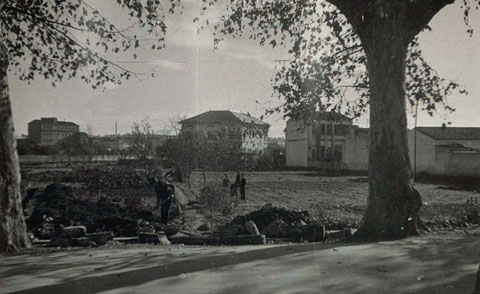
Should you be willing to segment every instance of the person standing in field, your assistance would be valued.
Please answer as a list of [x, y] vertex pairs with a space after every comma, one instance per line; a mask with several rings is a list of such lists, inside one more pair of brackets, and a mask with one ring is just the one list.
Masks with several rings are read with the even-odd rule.
[[159, 181], [156, 177], [150, 178], [150, 182], [154, 187], [156, 194], [156, 205], [155, 209], [158, 209], [159, 206], [161, 210], [161, 215], [162, 223], [166, 225], [168, 222], [168, 216], [170, 207], [175, 194], [175, 186], [169, 182], [165, 177], [160, 180]]
[[240, 174], [241, 173], [237, 172], [236, 178], [234, 183], [232, 184], [231, 185], [231, 196], [235, 196], [237, 195], [237, 191], [240, 186], [240, 181], [241, 179]]
[[240, 185], [240, 192], [241, 200], [246, 200], [245, 196], [246, 180], [246, 179], [243, 173], [241, 174]]

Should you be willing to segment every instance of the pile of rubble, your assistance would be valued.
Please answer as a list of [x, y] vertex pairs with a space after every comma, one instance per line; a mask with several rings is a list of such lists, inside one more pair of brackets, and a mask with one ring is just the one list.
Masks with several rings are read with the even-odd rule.
[[215, 230], [211, 233], [209, 226], [204, 224], [197, 228], [198, 233], [194, 232], [180, 231], [176, 234], [168, 237], [171, 242], [175, 244], [181, 243], [191, 245], [232, 245], [263, 244], [270, 242], [276, 243], [281, 242], [315, 242], [339, 240], [344, 240], [351, 236], [353, 232], [351, 228], [343, 228], [339, 230], [328, 230], [323, 222], [317, 221], [309, 215], [308, 211], [296, 211], [274, 206], [268, 204], [246, 215], [236, 217], [230, 222], [224, 225], [217, 226]]
[[110, 241], [112, 241], [114, 237], [113, 233], [108, 231], [106, 232], [102, 232], [87, 234], [87, 230], [85, 226], [69, 226], [67, 227], [63, 227], [59, 234], [55, 235], [53, 239], [52, 237], [51, 244], [53, 246], [58, 246], [63, 247], [74, 246], [87, 247], [103, 245]]
[[260, 231], [263, 231], [273, 223], [279, 221], [286, 224], [290, 226], [303, 225], [310, 223], [313, 221], [308, 212], [309, 211], [303, 211], [287, 210], [286, 208], [273, 206], [270, 202], [261, 208], [252, 212], [248, 213], [247, 215], [235, 217], [229, 225], [239, 225], [244, 226], [247, 220], [252, 220], [257, 226]]
[[[44, 188], [29, 193], [29, 199], [24, 199], [24, 207], [26, 208], [27, 220], [27, 226], [30, 232], [37, 238], [50, 238], [55, 235], [62, 226], [69, 226], [71, 223], [85, 226], [89, 232], [97, 232], [110, 231], [116, 236], [122, 236], [129, 237], [137, 235], [138, 225], [139, 220], [146, 221], [156, 227], [161, 227], [160, 222], [160, 217], [151, 210], [146, 210], [138, 209], [131, 205], [126, 205], [117, 197], [102, 197], [94, 202], [83, 199], [80, 199], [75, 196], [71, 187], [57, 183], [48, 185]], [[179, 217], [178, 213], [172, 213], [170, 217], [175, 218]], [[172, 212], [179, 212], [176, 206], [172, 208]]]
[[248, 225], [251, 221], [257, 226], [260, 233], [266, 235], [267, 238], [279, 241], [302, 242], [306, 241], [311, 242], [316, 242], [323, 241], [327, 239], [345, 239], [352, 235], [352, 228], [340, 227], [336, 225], [332, 228], [329, 223], [321, 222], [310, 216], [308, 211], [295, 211], [280, 207], [276, 207], [271, 204], [266, 204], [265, 206], [246, 215], [236, 217], [228, 224], [221, 229], [236, 234], [241, 234], [248, 231]]

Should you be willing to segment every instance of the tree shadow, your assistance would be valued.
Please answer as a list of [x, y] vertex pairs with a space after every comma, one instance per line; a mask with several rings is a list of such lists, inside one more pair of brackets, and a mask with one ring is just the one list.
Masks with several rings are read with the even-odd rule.
[[[430, 238], [412, 238], [399, 241], [364, 244], [322, 244], [314, 243], [299, 245], [289, 245], [242, 251], [220, 249], [194, 248], [187, 254], [181, 256], [177, 254], [156, 256], [140, 256], [119, 252], [112, 252], [113, 261], [104, 266], [97, 272], [91, 266], [89, 272], [81, 273], [71, 262], [60, 265], [66, 270], [71, 269], [78, 274], [63, 279], [59, 284], [38, 287], [12, 293], [94, 293], [118, 289], [130, 294], [133, 286], [135, 290], [155, 287], [164, 291], [181, 289], [183, 293], [198, 292], [203, 287], [219, 293], [303, 293], [376, 293], [383, 288], [382, 293], [471, 293], [475, 286], [475, 276], [479, 257], [478, 238], [450, 239]], [[158, 266], [145, 267], [154, 264]], [[209, 293], [204, 289], [202, 293]]]
[[[110, 255], [108, 265], [101, 261], [93, 261], [82, 267], [75, 267], [77, 256], [73, 255], [65, 259], [65, 253], [49, 257], [49, 265], [44, 264], [18, 269], [9, 269], [1, 272], [3, 277], [10, 277], [16, 275], [39, 275], [60, 273], [64, 276], [66, 271], [72, 271], [70, 275], [57, 284], [37, 287], [9, 293], [67, 293], [71, 294], [80, 293], [95, 293], [128, 286], [137, 286], [147, 282], [193, 272], [206, 270], [259, 260], [274, 258], [295, 253], [327, 249], [342, 246], [350, 246], [354, 244], [327, 244], [312, 243], [308, 244], [272, 247], [236, 253], [214, 251], [201, 257], [194, 253], [183, 255], [179, 258], [172, 255], [172, 259], [180, 259], [180, 260], [146, 268], [146, 264], [155, 264], [155, 257], [145, 255], [129, 260], [132, 256], [115, 256], [114, 251]], [[99, 270], [98, 274], [90, 271]], [[16, 265], [9, 262], [9, 266]], [[66, 262], [60, 262], [63, 258]], [[81, 254], [77, 257], [81, 259]], [[103, 272], [111, 272], [106, 274]]]

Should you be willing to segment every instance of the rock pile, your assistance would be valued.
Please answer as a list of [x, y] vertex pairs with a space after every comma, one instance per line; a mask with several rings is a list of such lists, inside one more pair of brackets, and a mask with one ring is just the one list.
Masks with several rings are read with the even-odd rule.
[[261, 208], [250, 213], [244, 216], [238, 216], [233, 219], [231, 223], [233, 225], [239, 225], [244, 226], [247, 221], [249, 220], [253, 221], [261, 232], [263, 232], [265, 228], [274, 222], [280, 220], [289, 226], [301, 225], [311, 223], [312, 219], [307, 211], [301, 211], [287, 210], [286, 208], [276, 207], [269, 203], [265, 205]]
[[89, 247], [94, 246], [103, 245], [112, 240], [113, 240], [114, 236], [112, 232], [104, 232], [89, 234], [87, 234], [87, 230], [85, 226], [68, 226], [63, 228], [52, 240], [51, 245], [65, 247], [70, 246]]
[[125, 206], [120, 202], [115, 202], [114, 198], [102, 197], [98, 201], [93, 202], [76, 198], [71, 187], [61, 184], [55, 183], [35, 192], [27, 204], [28, 209], [27, 226], [30, 232], [39, 238], [47, 238], [52, 237], [61, 226], [67, 226], [71, 223], [79, 224], [85, 226], [89, 232], [94, 232], [111, 231], [117, 236], [137, 236], [137, 227], [139, 219], [149, 222], [155, 227], [160, 226], [160, 217], [149, 210], [141, 210], [131, 206]]
[[[263, 234], [270, 239], [279, 239], [287, 241], [299, 242], [303, 241], [314, 242], [324, 241], [326, 239], [343, 239], [348, 238], [351, 234], [351, 229], [349, 232], [344, 228], [333, 231], [327, 231], [324, 222], [317, 221], [309, 215], [308, 211], [300, 211], [288, 210], [285, 208], [277, 207], [267, 204], [265, 206], [246, 215], [235, 217], [231, 222], [224, 226], [219, 227], [220, 232], [216, 234], [223, 236], [231, 236], [255, 233], [255, 228], [259, 234]], [[256, 226], [254, 229], [252, 224]]]

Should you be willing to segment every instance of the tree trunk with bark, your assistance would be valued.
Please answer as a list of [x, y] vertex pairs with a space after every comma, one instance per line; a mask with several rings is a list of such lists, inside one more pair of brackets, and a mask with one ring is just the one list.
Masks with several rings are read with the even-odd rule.
[[27, 235], [21, 200], [20, 183], [20, 172], [19, 163], [14, 135], [14, 130], [12, 117], [11, 104], [9, 96], [7, 75], [8, 63], [7, 49], [0, 38], [0, 252], [17, 251], [22, 248], [30, 247], [30, 243]]
[[391, 240], [419, 234], [422, 225], [419, 214], [422, 202], [420, 195], [414, 187], [408, 150], [406, 106], [406, 89], [405, 85], [407, 52], [409, 44], [438, 11], [453, 0], [412, 1], [406, 0], [389, 0], [363, 1], [331, 0], [330, 2], [338, 7], [347, 18], [358, 34], [367, 57], [367, 67], [370, 85], [370, 129], [369, 152], [369, 192], [366, 210], [359, 228], [352, 239], [362, 241]]
[[365, 47], [367, 58], [367, 68], [369, 73], [371, 98], [370, 103], [369, 178], [369, 193], [366, 211], [359, 230], [356, 235], [359, 239], [393, 239], [418, 234], [419, 211], [421, 206], [421, 198], [413, 184], [408, 151], [407, 134], [406, 101], [405, 76], [407, 45], [396, 36], [382, 32], [375, 41]]

